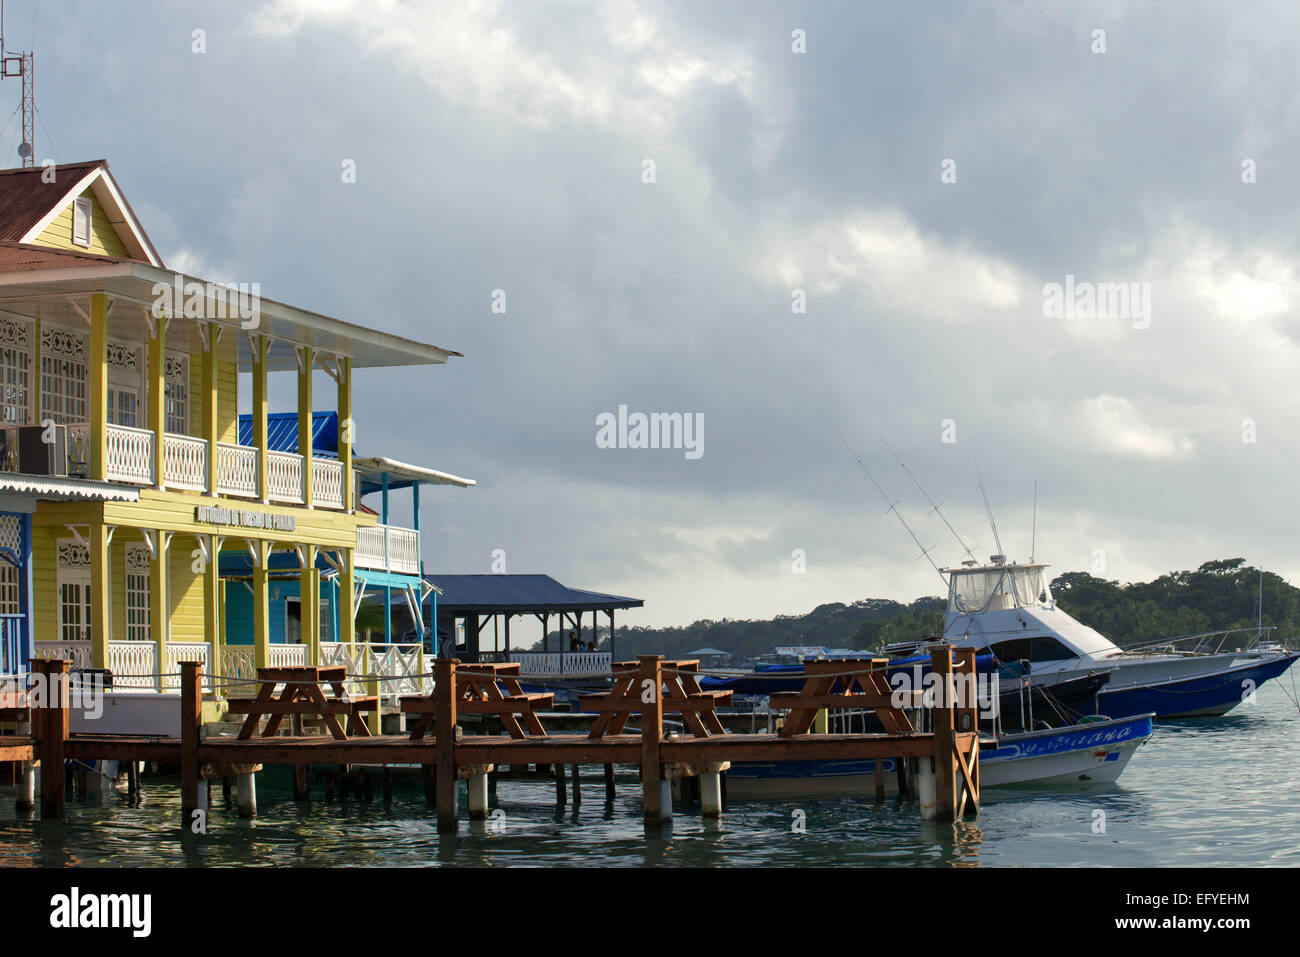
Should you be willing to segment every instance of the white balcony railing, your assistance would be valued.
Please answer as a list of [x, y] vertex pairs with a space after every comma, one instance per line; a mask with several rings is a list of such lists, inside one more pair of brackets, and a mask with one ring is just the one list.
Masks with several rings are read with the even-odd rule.
[[[106, 428], [107, 453], [106, 476], [108, 480], [143, 485], [154, 485], [154, 431], [111, 423]], [[208, 491], [208, 466], [209, 444], [204, 438], [167, 432], [164, 437], [164, 487], [199, 492]], [[258, 468], [258, 448], [220, 442], [216, 446], [217, 494], [254, 498], [259, 495]], [[299, 454], [270, 450], [268, 454], [268, 501], [304, 504], [304, 458]], [[343, 471], [340, 461], [314, 457], [312, 461], [313, 505], [336, 509], [343, 509]], [[89, 463], [90, 429], [86, 422], [68, 425], [69, 459], [77, 474], [84, 474]]]
[[185, 435], [166, 433], [164, 437], [164, 483], [166, 487], [201, 492], [207, 491], [207, 440]]
[[73, 641], [33, 641], [33, 657], [41, 659], [60, 660], [70, 660], [73, 668], [87, 668], [92, 666], [92, 646], [89, 640], [77, 640]]
[[420, 571], [419, 533], [413, 529], [381, 524], [371, 527], [357, 527], [357, 543], [354, 560], [357, 567], [377, 569], [403, 574], [418, 575]]
[[268, 468], [267, 497], [272, 501], [292, 503], [303, 503], [303, 457], [297, 454], [270, 450], [268, 454]]
[[258, 457], [257, 448], [226, 443], [217, 443], [217, 490], [219, 494], [243, 497], [256, 497], [258, 493]]
[[[210, 645], [205, 642], [170, 642], [166, 643], [165, 666], [159, 670], [165, 674], [162, 679], [162, 691], [169, 693], [180, 693], [180, 662], [195, 661], [200, 662], [201, 683], [204, 691], [212, 691]], [[122, 642], [122, 644], [139, 644], [142, 642]]]
[[302, 667], [308, 665], [308, 647], [304, 644], [277, 644], [273, 643], [268, 646], [268, 654], [267, 661], [268, 667], [276, 668], [293, 667]]
[[313, 489], [313, 504], [330, 508], [342, 509], [343, 503], [342, 464], [337, 460], [313, 458], [312, 463]]
[[512, 652], [509, 657], [511, 662], [520, 663], [520, 675], [576, 675], [609, 674], [611, 670], [611, 654], [607, 652], [520, 653]]
[[[210, 674], [210, 645], [200, 642], [171, 642], [167, 644], [163, 667], [159, 667], [156, 642], [151, 641], [115, 640], [109, 642], [107, 667], [112, 675], [112, 690], [116, 692], [165, 693], [178, 693], [180, 665], [182, 661], [199, 661], [201, 675]], [[74, 669], [91, 668], [93, 663], [92, 643], [88, 641], [35, 641], [34, 656], [38, 658], [70, 660]], [[211, 678], [203, 677], [203, 690], [212, 690]]]
[[375, 682], [378, 696], [394, 703], [403, 695], [427, 694], [432, 689], [432, 679], [422, 676], [425, 669], [422, 646], [418, 644], [378, 644], [322, 642], [320, 646], [321, 665], [343, 666], [350, 677], [347, 681], [347, 690], [351, 693], [366, 694], [366, 676], [383, 679]]
[[154, 433], [149, 430], [110, 424], [107, 428], [107, 478], [111, 481], [120, 481], [138, 484], [154, 484], [153, 458]]
[[[219, 672], [223, 678], [256, 680], [256, 653], [253, 645], [225, 645], [221, 649]], [[227, 686], [222, 689], [227, 696], [252, 696], [258, 689], [254, 684], [243, 686]]]

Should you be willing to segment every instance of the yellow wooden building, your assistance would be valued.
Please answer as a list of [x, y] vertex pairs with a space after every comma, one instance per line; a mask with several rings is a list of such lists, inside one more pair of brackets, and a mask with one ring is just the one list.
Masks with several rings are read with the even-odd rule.
[[[20, 673], [32, 656], [71, 658], [77, 667], [109, 669], [113, 686], [97, 730], [166, 731], [178, 720], [174, 694], [179, 660], [203, 660], [209, 678], [209, 708], [219, 709], [223, 677], [251, 676], [257, 666], [342, 660], [323, 638], [344, 646], [354, 667], [366, 667], [354, 644], [358, 536], [373, 542], [378, 516], [360, 506], [352, 459], [354, 374], [373, 367], [442, 364], [457, 353], [263, 298], [254, 284], [234, 288], [179, 274], [164, 265], [103, 161], [0, 172], [0, 654], [0, 672]], [[284, 552], [293, 556], [303, 639], [290, 645], [271, 643], [271, 578], [284, 576]], [[298, 450], [273, 449], [268, 439], [268, 382], [271, 375], [293, 376], [297, 387]], [[225, 635], [222, 600], [229, 587], [249, 588], [253, 607], [248, 634]], [[312, 416], [316, 404], [335, 405], [338, 424], [337, 454], [327, 458], [313, 453]], [[221, 578], [219, 554], [247, 554], [249, 574], [236, 585]], [[322, 577], [336, 586], [336, 634], [321, 630]], [[251, 408], [239, 409], [240, 374], [251, 376]], [[333, 381], [326, 396], [312, 393], [316, 369]], [[240, 411], [252, 418], [251, 442], [239, 443]], [[473, 484], [446, 475], [444, 484]]]

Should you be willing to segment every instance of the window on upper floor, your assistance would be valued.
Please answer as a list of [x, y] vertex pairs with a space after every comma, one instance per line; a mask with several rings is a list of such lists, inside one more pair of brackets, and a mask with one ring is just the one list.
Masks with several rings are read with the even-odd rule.
[[165, 359], [165, 409], [164, 413], [165, 431], [174, 434], [189, 434], [189, 407], [188, 400], [189, 370], [188, 357], [181, 354], [168, 354]]
[[87, 396], [87, 366], [86, 361], [87, 339], [85, 335], [54, 328], [41, 328], [41, 414], [60, 424], [85, 423], [88, 419]]
[[77, 245], [90, 248], [91, 243], [93, 204], [89, 197], [79, 197], [74, 201], [72, 221], [72, 242]]
[[151, 639], [150, 602], [150, 567], [151, 555], [147, 545], [128, 544], [125, 551], [125, 624], [127, 640], [138, 640], [145, 641]]
[[0, 423], [7, 425], [26, 425], [30, 418], [30, 399], [29, 388], [31, 356], [31, 328], [27, 324], [4, 318], [0, 323]]

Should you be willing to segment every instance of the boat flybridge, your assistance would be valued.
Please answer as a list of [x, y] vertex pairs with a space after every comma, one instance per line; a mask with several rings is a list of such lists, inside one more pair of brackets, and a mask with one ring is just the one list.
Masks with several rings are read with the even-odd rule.
[[[1221, 715], [1247, 699], [1260, 684], [1285, 672], [1300, 654], [1278, 646], [1258, 646], [1245, 651], [1180, 651], [1166, 642], [1160, 650], [1123, 649], [1059, 608], [1051, 592], [1046, 563], [1015, 564], [996, 554], [986, 566], [968, 560], [962, 567], [942, 569], [950, 584], [943, 642], [992, 654], [1009, 674], [1030, 673], [1035, 684], [1050, 690], [1051, 685], [1114, 669], [1110, 678], [1097, 694], [1096, 710], [1115, 718], [1153, 712], [1159, 717]], [[895, 657], [919, 653], [930, 641], [887, 645], [884, 652]]]

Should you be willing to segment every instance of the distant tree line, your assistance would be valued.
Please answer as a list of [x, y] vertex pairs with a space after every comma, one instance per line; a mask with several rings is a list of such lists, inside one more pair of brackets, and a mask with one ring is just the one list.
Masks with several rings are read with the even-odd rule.
[[[1259, 589], [1259, 570], [1239, 558], [1209, 561], [1193, 571], [1171, 572], [1150, 582], [1125, 584], [1079, 572], [1067, 572], [1054, 579], [1051, 586], [1059, 607], [1120, 645], [1140, 644], [1189, 634], [1255, 627]], [[885, 598], [823, 604], [804, 615], [781, 615], [769, 620], [701, 620], [682, 627], [618, 627], [615, 648], [620, 659], [650, 652], [676, 658], [701, 647], [718, 648], [741, 660], [770, 653], [775, 647], [805, 645], [875, 651], [890, 643], [938, 636], [943, 630], [946, 597], [922, 597], [906, 605]], [[1272, 572], [1263, 572], [1263, 625], [1276, 627], [1281, 637], [1295, 634], [1300, 608], [1300, 591]], [[1235, 636], [1224, 645], [1225, 649], [1249, 644], [1254, 633]]]

